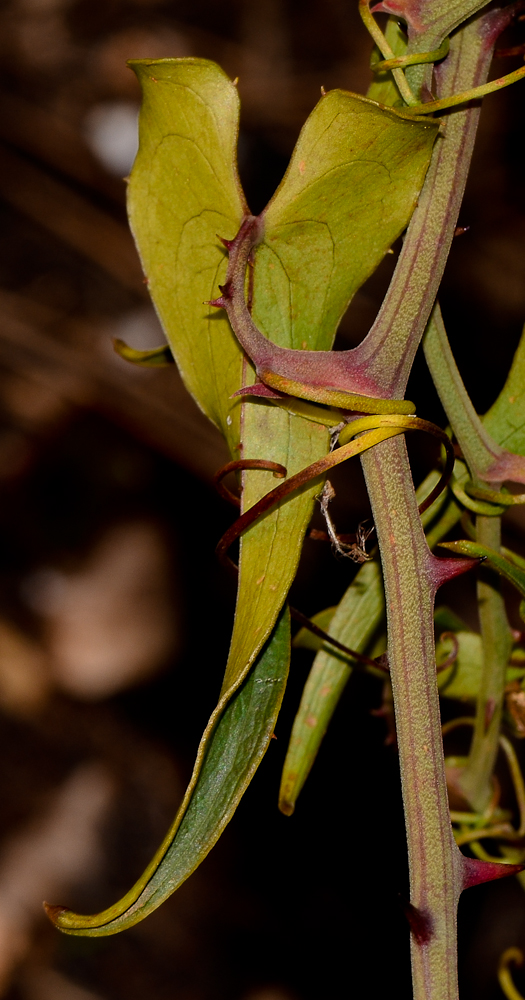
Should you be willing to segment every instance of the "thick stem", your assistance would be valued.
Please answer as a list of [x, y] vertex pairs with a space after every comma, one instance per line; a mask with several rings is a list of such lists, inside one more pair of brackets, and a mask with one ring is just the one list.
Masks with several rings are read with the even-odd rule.
[[[431, 312], [449, 252], [465, 187], [479, 116], [479, 106], [445, 116], [446, 125], [443, 138], [438, 138], [427, 177], [409, 227], [392, 281], [377, 318], [365, 340], [353, 351], [355, 363], [389, 395], [403, 396], [415, 354]], [[486, 82], [494, 43], [509, 15], [497, 10], [474, 21], [456, 33], [452, 41], [449, 56], [436, 71], [440, 97]]]
[[[381, 554], [386, 592], [389, 660], [391, 667], [410, 870], [411, 904], [421, 913], [429, 932], [425, 939], [412, 934], [412, 965], [414, 1000], [457, 1000], [456, 947], [456, 906], [463, 883], [463, 860], [454, 841], [450, 823], [443, 754], [435, 666], [433, 618], [435, 583], [432, 579], [430, 556], [419, 519], [404, 442], [397, 440], [382, 443], [362, 458]], [[463, 193], [480, 111], [473, 108], [448, 116], [445, 137], [438, 142], [420, 199], [410, 224], [391, 285], [373, 328], [355, 353], [369, 375], [392, 395], [403, 395], [416, 350], [432, 309], [452, 240]], [[503, 21], [498, 10], [469, 24], [455, 35], [449, 56], [439, 71], [440, 97], [485, 81], [488, 72], [493, 44]]]
[[[500, 586], [500, 579], [496, 573], [483, 569], [478, 584], [478, 600], [484, 659], [480, 689], [478, 694], [474, 735], [467, 763], [459, 778], [459, 784], [468, 801], [476, 811], [483, 811], [489, 803], [492, 793], [491, 779], [497, 755], [505, 686], [506, 670], [511, 648], [511, 636]], [[501, 520], [497, 517], [477, 517], [477, 541], [499, 551], [501, 540]]]
[[423, 915], [429, 930], [429, 939], [421, 944], [412, 934], [412, 968], [414, 1000], [454, 1000], [457, 996], [456, 951], [456, 908], [461, 884], [461, 856], [454, 841], [450, 821], [445, 777], [436, 676], [433, 615], [435, 584], [431, 571], [432, 563], [419, 518], [404, 441], [397, 439], [379, 444], [362, 458], [382, 559], [388, 623], [388, 651], [396, 714], [396, 725], [409, 857], [411, 903]]

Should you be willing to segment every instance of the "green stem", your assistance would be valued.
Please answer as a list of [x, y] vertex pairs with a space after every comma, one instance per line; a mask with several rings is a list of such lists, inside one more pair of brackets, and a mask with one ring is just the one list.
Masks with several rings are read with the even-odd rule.
[[487, 482], [494, 482], [506, 479], [525, 482], [525, 458], [506, 451], [497, 444], [485, 429], [471, 402], [455, 362], [449, 343], [438, 302], [436, 303], [423, 339], [425, 358], [438, 394], [472, 475]]
[[412, 968], [414, 1000], [455, 1000], [457, 996], [456, 958], [456, 910], [459, 891], [461, 857], [453, 837], [450, 823], [442, 744], [435, 660], [433, 613], [435, 587], [430, 569], [432, 557], [428, 549], [418, 514], [404, 441], [398, 439], [379, 444], [362, 458], [381, 554], [385, 587], [388, 629], [388, 652], [396, 715], [396, 727], [405, 814], [409, 861], [411, 902], [425, 917], [431, 932], [428, 942], [420, 943], [412, 935]]
[[[382, 559], [387, 611], [389, 660], [392, 679], [409, 860], [411, 902], [425, 917], [431, 936], [423, 942], [412, 935], [412, 967], [414, 1000], [457, 1000], [456, 946], [456, 909], [460, 888], [461, 855], [454, 841], [450, 823], [441, 734], [435, 662], [433, 615], [435, 587], [431, 577], [431, 559], [419, 518], [404, 441], [397, 439], [380, 444], [362, 458]], [[413, 359], [434, 303], [453, 236], [474, 143], [479, 111], [471, 108], [449, 117], [444, 139], [438, 139], [427, 178], [407, 233], [391, 285], [376, 321], [365, 341], [356, 349], [366, 369], [392, 396], [404, 393]], [[449, 57], [439, 70], [440, 97], [486, 81], [494, 39], [490, 30], [494, 14], [476, 20], [455, 34]]]
[[[485, 809], [492, 795], [491, 779], [497, 755], [506, 678], [506, 670], [511, 648], [511, 636], [500, 586], [500, 577], [492, 571], [483, 570], [478, 583], [478, 597], [480, 621], [483, 644], [483, 668], [477, 703], [474, 734], [467, 762], [459, 778], [461, 788], [471, 806], [478, 811]], [[477, 517], [477, 541], [499, 551], [501, 542], [501, 519], [496, 517]]]

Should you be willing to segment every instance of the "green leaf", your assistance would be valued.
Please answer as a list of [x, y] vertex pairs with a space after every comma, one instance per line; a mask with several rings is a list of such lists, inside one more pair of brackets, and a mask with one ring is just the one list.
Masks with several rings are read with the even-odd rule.
[[[237, 177], [235, 155], [239, 108], [236, 88], [216, 65], [203, 59], [133, 61], [143, 92], [139, 152], [129, 184], [130, 219], [152, 295], [170, 345], [189, 391], [227, 438], [232, 455], [238, 458], [242, 427], [242, 457], [270, 459], [285, 465], [290, 476], [328, 451], [327, 428], [264, 400], [243, 402], [229, 398], [251, 375], [223, 313], [213, 311], [202, 301], [215, 298], [226, 271], [226, 254], [216, 235], [232, 240], [247, 210]], [[435, 123], [397, 115], [352, 95], [336, 92], [318, 105], [303, 130], [286, 177], [267, 211], [266, 240], [257, 252], [254, 274], [253, 317], [275, 342], [287, 347], [329, 348], [345, 306], [408, 221], [425, 174], [437, 128]], [[203, 738], [191, 784], [170, 835], [140, 881], [122, 901], [94, 919], [55, 913], [56, 924], [72, 933], [110, 934], [143, 918], [181, 883], [205, 856], [227, 822], [254, 769], [246, 752], [252, 730], [255, 738], [266, 715], [247, 713], [245, 725], [222, 722], [233, 718], [260, 666], [269, 657], [286, 663], [288, 654], [281, 627], [261, 658], [257, 659], [272, 633], [295, 573], [318, 485], [314, 483], [257, 521], [241, 539], [236, 618], [220, 701]], [[243, 472], [242, 506], [244, 511], [275, 485], [271, 472]], [[228, 772], [235, 786], [222, 784], [223, 767], [214, 755], [216, 746], [219, 756], [246, 759], [248, 771]], [[211, 795], [209, 817], [203, 795]]]
[[340, 320], [356, 291], [373, 272], [411, 218], [428, 166], [440, 123], [398, 113], [359, 96], [336, 89], [323, 96], [303, 127], [284, 179], [263, 214], [265, 235], [256, 252], [254, 323], [279, 346], [299, 349], [330, 350]]
[[239, 101], [236, 87], [216, 64], [202, 59], [169, 59], [161, 60], [133, 60], [130, 64], [141, 84], [143, 99], [139, 123], [139, 151], [131, 174], [128, 190], [128, 210], [130, 222], [155, 306], [185, 384], [201, 408], [222, 431], [232, 450], [238, 445], [240, 403], [229, 398], [242, 385], [242, 355], [225, 316], [203, 304], [215, 296], [217, 284], [225, 275], [227, 263], [225, 251], [215, 235], [234, 238], [246, 208], [236, 169]]
[[[475, 701], [479, 691], [483, 660], [483, 651], [481, 635], [466, 630], [453, 633], [458, 644], [458, 654], [455, 661], [449, 668], [438, 673], [438, 686], [440, 694], [452, 699]], [[437, 641], [436, 648], [436, 659], [438, 666], [450, 652], [450, 640]]]
[[[472, 632], [465, 629], [454, 633], [458, 646], [458, 654], [454, 662], [449, 668], [438, 673], [438, 686], [440, 695], [452, 699], [475, 702], [479, 694], [482, 675], [483, 661], [483, 647], [481, 635]], [[450, 640], [444, 640], [436, 643], [436, 658], [438, 666], [450, 652]], [[506, 684], [525, 675], [525, 668], [514, 665], [508, 667], [506, 673]]]
[[[329, 723], [352, 671], [344, 654], [336, 652], [326, 644], [316, 657], [305, 686], [293, 727], [282, 775], [279, 802], [279, 809], [288, 816], [293, 813], [297, 798], [308, 776]], [[330, 622], [330, 635], [349, 647], [362, 653], [370, 642], [384, 615], [384, 597], [381, 570], [377, 561], [370, 561], [362, 566], [344, 596]]]
[[211, 850], [232, 817], [242, 796], [264, 756], [272, 736], [286, 685], [288, 671], [290, 635], [289, 614], [285, 609], [270, 641], [246, 680], [226, 706], [221, 702], [211, 718], [201, 743], [192, 780], [177, 816], [157, 854], [142, 877], [120, 903], [94, 916], [81, 916], [61, 907], [48, 907], [49, 915], [57, 927], [69, 934], [87, 936], [107, 936], [118, 932], [138, 922], [155, 909], [184, 882]]
[[[437, 122], [420, 121], [383, 108], [366, 99], [341, 91], [331, 91], [318, 103], [303, 128], [282, 183], [263, 214], [265, 235], [255, 255], [252, 317], [258, 328], [280, 347], [317, 351], [331, 349], [339, 321], [353, 295], [375, 268], [409, 220], [426, 173], [438, 127]], [[222, 691], [245, 669], [269, 634], [295, 575], [304, 535], [311, 516], [314, 498], [322, 486], [315, 483], [258, 522], [242, 538], [238, 603], [231, 650]], [[243, 404], [243, 454], [247, 457], [272, 459], [285, 465], [290, 476], [329, 450], [326, 429], [261, 400]], [[275, 484], [270, 473], [246, 472], [243, 478], [243, 510], [249, 508]]]
[[166, 344], [159, 347], [147, 350], [139, 350], [129, 347], [123, 340], [116, 338], [113, 342], [114, 350], [124, 359], [134, 364], [145, 367], [168, 367], [174, 363], [174, 359], [170, 347]]
[[524, 328], [507, 380], [498, 398], [483, 418], [484, 427], [499, 445], [519, 455], [525, 455], [525, 328]]

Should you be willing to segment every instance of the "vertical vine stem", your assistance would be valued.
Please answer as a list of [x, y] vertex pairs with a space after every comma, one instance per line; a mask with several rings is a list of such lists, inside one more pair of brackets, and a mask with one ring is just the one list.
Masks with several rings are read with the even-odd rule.
[[[454, 841], [450, 823], [436, 680], [433, 611], [439, 563], [429, 553], [419, 518], [405, 444], [399, 439], [383, 442], [362, 458], [382, 558], [388, 622], [388, 651], [393, 689], [409, 861], [411, 904], [420, 915], [425, 934], [413, 928], [411, 944], [414, 1000], [456, 1000], [458, 994], [456, 964], [456, 908], [463, 882], [464, 861]], [[366, 370], [392, 395], [403, 395], [415, 354], [433, 306], [451, 243], [464, 190], [478, 122], [479, 108], [471, 108], [448, 116], [444, 136], [438, 139], [425, 184], [405, 238], [394, 276], [373, 328], [356, 351]], [[436, 73], [441, 97], [486, 81], [494, 42], [510, 15], [497, 9], [461, 28], [452, 40], [450, 55]]]
[[[459, 784], [467, 800], [475, 810], [482, 812], [489, 803], [492, 793], [492, 775], [498, 751], [501, 717], [503, 707], [506, 671], [511, 648], [511, 635], [498, 575], [487, 569], [483, 569], [478, 584], [478, 603], [484, 658], [480, 689], [478, 693], [474, 734], [467, 762], [459, 777]], [[499, 551], [501, 542], [501, 518], [480, 516], [476, 519], [477, 541]]]
[[418, 514], [414, 491], [406, 487], [411, 478], [404, 440], [398, 439], [380, 444], [362, 457], [382, 559], [388, 626], [388, 653], [396, 716], [396, 726], [409, 858], [411, 904], [419, 911], [428, 930], [427, 940], [413, 933], [411, 944], [414, 1000], [454, 1000], [457, 996], [456, 949], [456, 909], [462, 882], [462, 859], [454, 840], [450, 823], [442, 744], [439, 704], [436, 677], [433, 612], [436, 583], [432, 571], [439, 562], [429, 552]]

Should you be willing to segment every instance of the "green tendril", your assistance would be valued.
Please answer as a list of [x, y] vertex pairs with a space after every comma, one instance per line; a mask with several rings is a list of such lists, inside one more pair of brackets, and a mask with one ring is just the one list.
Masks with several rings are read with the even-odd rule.
[[508, 1000], [523, 1000], [522, 996], [515, 986], [511, 976], [510, 965], [513, 964], [519, 966], [523, 965], [524, 957], [520, 949], [516, 947], [509, 947], [501, 956], [498, 969], [498, 980], [501, 988]]
[[[359, 11], [362, 19], [365, 26], [385, 60], [389, 61], [392, 60], [396, 61], [396, 57], [385, 36], [377, 24], [370, 11], [369, 6], [369, 0], [359, 0]], [[417, 105], [417, 100], [410, 87], [401, 68], [392, 68], [392, 74], [400, 94], [403, 99], [408, 106]]]
[[452, 96], [443, 99], [421, 104], [412, 104], [404, 110], [408, 113], [416, 115], [425, 115], [444, 110], [473, 100], [477, 100], [489, 94], [500, 90], [516, 82], [525, 77], [525, 65], [508, 74], [495, 80]]
[[447, 37], [438, 49], [424, 53], [419, 53], [391, 58], [385, 59], [373, 64], [372, 69], [373, 73], [380, 73], [419, 64], [430, 63], [434, 63], [441, 60], [447, 56], [450, 48], [450, 41]]
[[465, 492], [472, 497], [505, 507], [516, 505], [525, 504], [525, 494], [518, 494], [514, 495], [507, 492], [497, 491], [493, 491], [486, 488], [476, 486], [469, 480], [464, 487]]
[[466, 493], [464, 489], [456, 478], [452, 478], [449, 485], [456, 500], [473, 513], [483, 516], [500, 516], [505, 512], [506, 508], [492, 503], [474, 499]]

